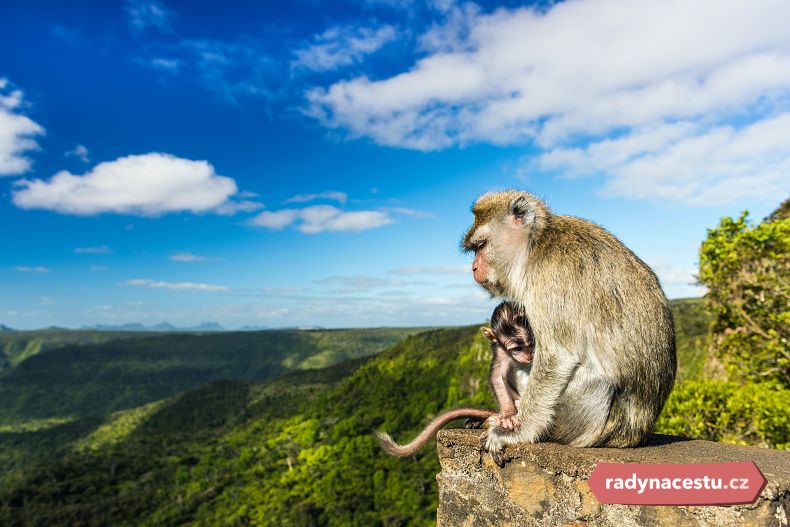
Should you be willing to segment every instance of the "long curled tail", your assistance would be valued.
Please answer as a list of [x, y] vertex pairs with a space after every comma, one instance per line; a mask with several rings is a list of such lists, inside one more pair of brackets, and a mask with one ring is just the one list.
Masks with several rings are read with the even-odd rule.
[[451, 421], [461, 418], [474, 418], [485, 419], [497, 412], [487, 410], [468, 408], [457, 408], [448, 411], [434, 418], [416, 438], [406, 445], [399, 445], [385, 432], [377, 432], [377, 436], [382, 447], [391, 455], [397, 457], [404, 457], [412, 454], [424, 445], [429, 439], [435, 435], [438, 430]]

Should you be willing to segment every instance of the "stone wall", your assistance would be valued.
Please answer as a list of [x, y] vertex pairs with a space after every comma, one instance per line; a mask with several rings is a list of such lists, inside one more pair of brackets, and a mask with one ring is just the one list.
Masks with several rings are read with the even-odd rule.
[[[511, 447], [507, 452], [512, 460], [501, 469], [479, 447], [480, 430], [451, 429], [441, 431], [437, 438], [437, 447], [442, 470], [437, 476], [440, 494], [437, 522], [439, 527], [517, 526], [558, 526], [621, 527], [663, 525], [674, 526], [787, 526], [790, 515], [790, 452], [654, 435], [647, 446], [630, 449], [593, 448], [583, 449], [548, 443]], [[600, 504], [590, 490], [587, 479], [598, 462], [631, 463], [712, 463], [729, 461], [754, 461], [768, 482], [755, 504], [727, 506], [644, 506]]]

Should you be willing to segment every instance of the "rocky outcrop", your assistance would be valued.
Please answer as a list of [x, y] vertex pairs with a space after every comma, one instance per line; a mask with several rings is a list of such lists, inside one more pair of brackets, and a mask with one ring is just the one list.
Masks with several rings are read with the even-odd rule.
[[[660, 525], [677, 526], [787, 526], [790, 515], [790, 452], [655, 435], [646, 446], [629, 449], [595, 448], [576, 448], [549, 443], [510, 447], [507, 452], [512, 460], [500, 469], [479, 446], [480, 430], [451, 429], [441, 431], [437, 438], [437, 447], [442, 470], [437, 476], [440, 494], [437, 523], [439, 527], [516, 526], [560, 526], [619, 527]], [[715, 463], [730, 461], [754, 461], [768, 481], [755, 503], [746, 505], [718, 506], [649, 506], [600, 504], [589, 488], [588, 479], [596, 463]]]

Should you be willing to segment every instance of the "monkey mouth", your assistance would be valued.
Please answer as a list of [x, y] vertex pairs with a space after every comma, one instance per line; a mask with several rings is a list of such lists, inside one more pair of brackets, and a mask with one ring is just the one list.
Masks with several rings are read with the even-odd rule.
[[500, 287], [494, 282], [487, 280], [479, 284], [479, 285], [489, 292], [492, 297], [502, 296], [502, 291]]

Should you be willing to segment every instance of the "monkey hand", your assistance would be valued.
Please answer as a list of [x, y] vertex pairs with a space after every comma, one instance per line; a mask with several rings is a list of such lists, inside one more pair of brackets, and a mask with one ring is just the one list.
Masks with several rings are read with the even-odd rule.
[[514, 412], [515, 413], [501, 413], [496, 415], [495, 418], [496, 425], [505, 429], [509, 430], [513, 430], [521, 425], [518, 415]]

